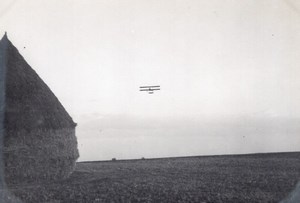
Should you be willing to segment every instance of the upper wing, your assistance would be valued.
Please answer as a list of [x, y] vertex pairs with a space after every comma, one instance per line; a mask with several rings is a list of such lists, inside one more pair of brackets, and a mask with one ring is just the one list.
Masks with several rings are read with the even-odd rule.
[[140, 86], [140, 88], [159, 88], [161, 86], [157, 85], [155, 86]]

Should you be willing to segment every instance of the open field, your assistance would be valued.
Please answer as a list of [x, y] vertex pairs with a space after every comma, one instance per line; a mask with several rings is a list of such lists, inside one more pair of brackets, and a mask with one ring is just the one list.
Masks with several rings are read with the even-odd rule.
[[76, 170], [69, 179], [59, 182], [54, 182], [41, 185], [30, 184], [18, 185], [11, 185], [9, 190], [25, 202], [207, 202], [235, 202], [239, 203], [244, 202], [278, 202], [288, 195], [293, 189], [300, 178], [300, 152], [294, 152], [292, 153], [276, 153], [244, 155], [211, 156], [203, 157], [168, 158], [160, 159], [133, 160], [92, 162], [82, 162], [77, 164]]

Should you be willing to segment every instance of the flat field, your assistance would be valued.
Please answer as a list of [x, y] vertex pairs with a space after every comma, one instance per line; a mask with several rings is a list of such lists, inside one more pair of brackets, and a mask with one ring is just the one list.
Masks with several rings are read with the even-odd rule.
[[242, 155], [211, 156], [134, 160], [126, 160], [91, 162], [82, 162], [77, 164], [76, 170], [69, 179], [58, 182], [53, 182], [45, 184], [32, 184], [14, 185], [10, 186], [10, 192], [14, 194], [24, 202], [143, 202], [215, 202], [234, 202], [238, 203], [247, 202], [278, 202], [284, 198], [293, 190], [300, 178], [300, 152], [293, 152], [289, 153], [274, 153]]

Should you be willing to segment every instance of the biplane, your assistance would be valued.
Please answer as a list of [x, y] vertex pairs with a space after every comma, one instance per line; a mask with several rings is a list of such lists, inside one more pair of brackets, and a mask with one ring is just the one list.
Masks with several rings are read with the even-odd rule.
[[147, 91], [149, 95], [150, 94], [153, 94], [154, 92], [155, 91], [160, 90], [160, 86], [158, 85], [154, 86], [140, 86], [140, 91]]

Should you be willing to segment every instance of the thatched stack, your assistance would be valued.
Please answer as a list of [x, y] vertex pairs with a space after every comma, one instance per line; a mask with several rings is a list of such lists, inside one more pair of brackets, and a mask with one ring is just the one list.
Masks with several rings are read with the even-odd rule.
[[40, 182], [40, 181], [66, 178], [74, 169], [76, 161], [79, 156], [75, 134], [75, 124], [72, 119], [53, 93], [37, 74], [27, 63], [14, 46], [5, 35], [0, 42], [0, 48], [2, 55], [1, 59], [4, 60], [5, 84], [4, 134], [4, 145], [2, 151], [4, 156], [5, 172], [5, 178], [7, 183], [35, 181]]

